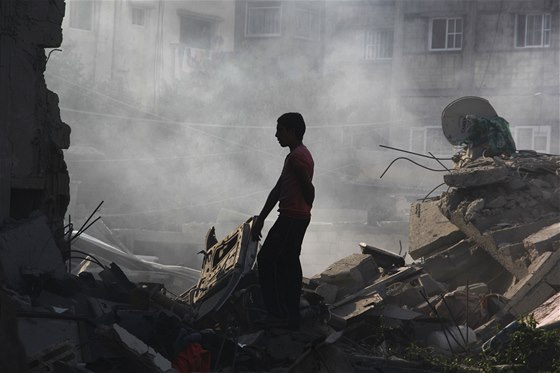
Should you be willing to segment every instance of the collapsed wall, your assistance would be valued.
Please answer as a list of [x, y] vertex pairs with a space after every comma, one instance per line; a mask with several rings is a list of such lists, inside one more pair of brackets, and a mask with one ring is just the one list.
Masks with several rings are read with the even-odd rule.
[[58, 105], [58, 96], [47, 88], [43, 74], [48, 60], [44, 48], [58, 48], [62, 41], [62, 31], [61, 26], [65, 10], [64, 0], [30, 0], [26, 1], [12, 0], [3, 0], [0, 4], [0, 109], [1, 116], [0, 127], [0, 225], [9, 218], [16, 219], [27, 218], [32, 211], [38, 210], [45, 214], [52, 232], [58, 239], [62, 230], [64, 216], [69, 200], [69, 177], [63, 157], [62, 149], [68, 149], [70, 141], [70, 127], [61, 121]]

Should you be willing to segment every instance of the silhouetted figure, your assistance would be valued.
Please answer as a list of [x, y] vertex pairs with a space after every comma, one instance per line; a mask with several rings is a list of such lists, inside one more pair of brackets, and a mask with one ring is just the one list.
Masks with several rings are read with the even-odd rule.
[[277, 119], [276, 137], [281, 147], [290, 147], [290, 152], [286, 157], [280, 177], [268, 197], [262, 210], [253, 225], [252, 234], [254, 240], [260, 240], [264, 221], [278, 201], [279, 205], [279, 216], [269, 232], [257, 257], [259, 278], [264, 303], [269, 314], [265, 322], [292, 329], [299, 329], [299, 305], [302, 283], [302, 271], [299, 259], [302, 242], [311, 217], [311, 209], [315, 194], [315, 190], [312, 181], [314, 166], [314, 161], [308, 149], [302, 142], [306, 127], [302, 115], [298, 113], [285, 113]]

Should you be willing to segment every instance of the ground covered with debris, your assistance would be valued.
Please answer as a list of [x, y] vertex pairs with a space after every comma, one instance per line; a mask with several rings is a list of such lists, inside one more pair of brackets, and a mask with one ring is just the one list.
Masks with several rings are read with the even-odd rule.
[[[0, 229], [1, 307], [1, 371], [74, 371], [79, 372], [164, 371], [356, 371], [418, 372], [427, 371], [489, 371], [506, 367], [513, 371], [553, 371], [560, 366], [556, 352], [560, 342], [558, 304], [560, 284], [560, 216], [558, 198], [560, 191], [560, 156], [526, 153], [509, 156], [483, 157], [460, 163], [443, 178], [450, 189], [440, 196], [411, 204], [409, 254], [415, 261], [407, 266], [403, 257], [368, 243], [356, 244], [356, 253], [334, 263], [319, 274], [305, 279], [301, 302], [302, 327], [297, 331], [258, 322], [265, 314], [258, 285], [256, 259], [258, 244], [250, 239], [251, 218], [218, 242], [213, 229], [208, 232], [201, 271], [159, 267], [160, 276], [142, 278], [142, 274], [156, 272], [147, 259], [137, 258], [125, 248], [102, 223], [89, 233], [67, 229], [65, 236], [72, 242], [70, 260], [64, 259], [43, 214], [37, 212], [28, 218], [4, 223]], [[538, 342], [543, 348], [530, 350]]]

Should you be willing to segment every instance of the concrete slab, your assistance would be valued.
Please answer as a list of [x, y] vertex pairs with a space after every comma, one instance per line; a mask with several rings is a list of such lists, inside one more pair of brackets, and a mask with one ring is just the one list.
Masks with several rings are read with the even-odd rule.
[[483, 232], [474, 224], [466, 221], [461, 213], [457, 211], [450, 212], [450, 221], [462, 230], [464, 234], [478, 244], [509, 272], [519, 279], [523, 278], [527, 273], [527, 269], [523, 260], [515, 260], [499, 249], [500, 246], [509, 243], [516, 243], [521, 241], [530, 235], [545, 227], [558, 222], [560, 218], [545, 219], [526, 224], [520, 224], [510, 227], [502, 229]]
[[416, 259], [430, 255], [439, 250], [445, 249], [455, 244], [465, 237], [458, 227], [451, 223], [440, 211], [436, 201], [415, 202], [411, 206], [409, 224], [409, 253], [412, 258]]
[[340, 288], [344, 288], [349, 290], [362, 288], [372, 283], [375, 279], [379, 277], [379, 270], [372, 256], [365, 254], [357, 254], [357, 253], [346, 257], [334, 263], [325, 270], [320, 275], [319, 281], [325, 283], [336, 285]]
[[509, 173], [508, 168], [504, 166], [481, 166], [474, 168], [462, 168], [455, 170], [453, 170], [449, 173], [444, 175], [444, 182], [450, 186], [460, 188], [466, 188], [493, 184], [506, 181]]
[[523, 240], [523, 244], [526, 250], [530, 252], [532, 256], [536, 257], [543, 253], [543, 252], [552, 250], [552, 243], [560, 240], [560, 222], [546, 227], [542, 229], [537, 232], [532, 234]]
[[503, 312], [510, 312], [517, 316], [528, 313], [537, 307], [557, 292], [545, 279], [553, 270], [557, 268], [560, 262], [560, 250], [557, 249], [559, 245], [555, 244], [556, 252], [546, 252], [534, 261], [529, 268], [529, 272], [526, 277], [510, 288], [504, 295], [510, 301]]

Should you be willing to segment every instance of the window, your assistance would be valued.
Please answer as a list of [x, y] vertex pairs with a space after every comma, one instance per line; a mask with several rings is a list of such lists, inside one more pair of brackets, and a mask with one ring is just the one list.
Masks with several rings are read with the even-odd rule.
[[551, 14], [529, 14], [527, 15], [517, 15], [515, 25], [515, 46], [519, 48], [536, 47], [546, 47], [550, 46], [551, 26]]
[[132, 19], [132, 23], [133, 25], [144, 26], [145, 24], [145, 20], [146, 10], [142, 8], [134, 7], [132, 7], [131, 10]]
[[431, 151], [434, 155], [441, 154], [448, 154], [452, 153], [452, 146], [446, 139], [440, 126], [429, 126], [427, 127], [415, 127], [410, 129], [410, 151], [426, 154]]
[[92, 0], [74, 0], [70, 2], [70, 27], [73, 28], [85, 30], [92, 30], [93, 22], [93, 13], [94, 5]]
[[534, 150], [538, 152], [546, 153], [550, 153], [550, 140], [551, 126], [514, 126], [513, 136], [516, 143], [516, 148], [520, 150]]
[[295, 17], [294, 32], [296, 37], [308, 39], [315, 40], [319, 39], [319, 17], [317, 12], [311, 9], [303, 8], [298, 8], [295, 12]]
[[436, 19], [432, 19], [430, 25], [430, 50], [462, 50], [463, 22], [462, 18], [438, 18]]
[[179, 39], [180, 43], [192, 48], [205, 49], [211, 49], [214, 26], [214, 21], [200, 17], [185, 15], [180, 15], [180, 35]]
[[281, 14], [281, 6], [279, 5], [274, 6], [270, 5], [263, 5], [247, 4], [246, 25], [246, 30], [245, 32], [246, 36], [280, 36]]
[[389, 29], [384, 29], [382, 30], [367, 30], [365, 34], [365, 56], [364, 56], [366, 60], [386, 60], [392, 58], [393, 48], [393, 30]]

